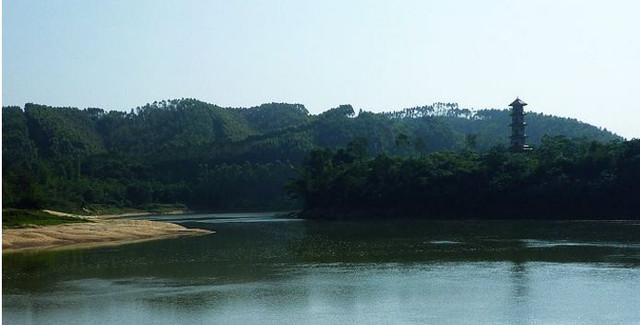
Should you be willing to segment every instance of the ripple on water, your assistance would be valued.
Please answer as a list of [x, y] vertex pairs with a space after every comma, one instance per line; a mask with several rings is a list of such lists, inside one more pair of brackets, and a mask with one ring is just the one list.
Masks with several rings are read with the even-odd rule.
[[547, 248], [569, 246], [599, 247], [608, 248], [640, 249], [640, 244], [632, 243], [608, 242], [584, 242], [564, 240], [545, 240], [527, 239], [523, 239], [519, 241], [523, 243], [527, 248]]

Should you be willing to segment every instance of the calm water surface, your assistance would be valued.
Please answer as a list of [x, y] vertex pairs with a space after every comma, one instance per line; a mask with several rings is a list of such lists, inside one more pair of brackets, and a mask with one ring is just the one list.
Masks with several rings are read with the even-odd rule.
[[3, 255], [3, 324], [316, 324], [335, 323], [370, 324], [410, 323], [445, 324], [640, 324], [640, 222], [408, 222], [322, 222], [272, 218], [269, 214], [186, 215], [151, 217], [181, 223], [187, 226], [215, 229], [218, 233], [205, 236], [148, 242], [109, 248]]

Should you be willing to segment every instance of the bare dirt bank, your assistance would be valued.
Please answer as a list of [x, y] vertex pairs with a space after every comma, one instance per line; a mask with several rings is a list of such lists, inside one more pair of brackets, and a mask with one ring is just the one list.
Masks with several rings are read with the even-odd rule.
[[2, 229], [2, 243], [3, 253], [28, 250], [55, 249], [61, 249], [118, 245], [123, 244], [144, 241], [212, 233], [212, 231], [200, 229], [191, 229], [178, 225], [169, 223], [143, 220], [108, 219], [103, 217], [83, 217], [90, 222], [76, 223], [17, 229]]

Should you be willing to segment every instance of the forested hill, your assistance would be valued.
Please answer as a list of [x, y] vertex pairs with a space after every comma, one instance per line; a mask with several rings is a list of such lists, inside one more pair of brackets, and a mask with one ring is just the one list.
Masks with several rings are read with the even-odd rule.
[[356, 146], [335, 150], [322, 149], [312, 151], [304, 162], [297, 179], [289, 185], [289, 190], [304, 202], [302, 216], [320, 218], [404, 218], [449, 219], [455, 218], [490, 219], [640, 219], [640, 186], [640, 139], [604, 143], [558, 137], [545, 137], [535, 151], [516, 152], [497, 147], [482, 153], [466, 150], [455, 152], [438, 152], [414, 157], [364, 156]]
[[[61, 108], [32, 104], [21, 107], [3, 107], [2, 121], [3, 161], [3, 207], [40, 207], [77, 208], [100, 204], [124, 206], [138, 206], [150, 203], [186, 203], [192, 207], [217, 210], [279, 208], [292, 207], [296, 204], [284, 198], [283, 185], [295, 175], [295, 169], [310, 151], [319, 148], [340, 148], [356, 142], [371, 155], [416, 156], [442, 150], [469, 150], [484, 151], [496, 145], [505, 145], [508, 140], [509, 110], [481, 110], [476, 112], [460, 108], [455, 104], [440, 103], [388, 113], [355, 112], [351, 106], [344, 105], [313, 116], [300, 104], [272, 103], [250, 108], [226, 108], [191, 99], [156, 102], [126, 112], [97, 109]], [[617, 135], [576, 120], [532, 113], [527, 116], [529, 141], [535, 147], [545, 135], [557, 135], [605, 142], [620, 139]]]

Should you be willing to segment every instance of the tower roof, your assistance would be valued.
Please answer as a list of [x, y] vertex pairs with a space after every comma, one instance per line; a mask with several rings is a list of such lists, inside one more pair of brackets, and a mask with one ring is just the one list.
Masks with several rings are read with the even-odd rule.
[[520, 99], [516, 98], [509, 106], [513, 107], [516, 106], [524, 106], [529, 105]]

